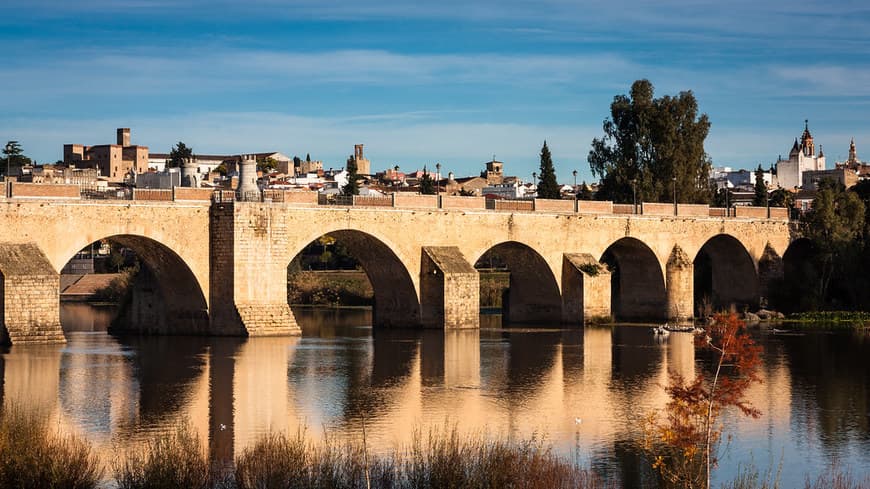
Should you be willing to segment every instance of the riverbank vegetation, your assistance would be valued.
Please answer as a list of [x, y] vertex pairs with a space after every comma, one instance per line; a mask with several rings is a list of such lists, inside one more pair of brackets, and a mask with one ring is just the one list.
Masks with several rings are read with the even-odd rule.
[[870, 251], [870, 213], [866, 212], [870, 205], [870, 182], [862, 182], [848, 190], [836, 182], [826, 180], [819, 183], [817, 194], [810, 210], [803, 215], [799, 224], [803, 238], [793, 244], [784, 258], [785, 277], [771, 283], [771, 303], [779, 310], [789, 313], [812, 311], [870, 311]]
[[[321, 443], [312, 441], [303, 428], [294, 434], [269, 433], [262, 436], [230, 461], [216, 462], [209, 459], [203, 442], [187, 423], [182, 423], [175, 432], [158, 435], [139, 447], [110, 460], [101, 460], [88, 442], [78, 437], [54, 433], [44, 413], [7, 406], [0, 414], [0, 487], [91, 489], [108, 485], [122, 489], [155, 489], [184, 487], [197, 489], [324, 488], [432, 489], [445, 487], [480, 488], [603, 488], [620, 487], [619, 481], [605, 481], [590, 469], [581, 467], [555, 454], [549, 444], [537, 436], [514, 442], [488, 436], [460, 434], [455, 428], [437, 428], [428, 432], [416, 431], [409, 445], [396, 448], [386, 453], [374, 453], [366, 444], [365, 435], [357, 440], [337, 441], [327, 436]], [[859, 480], [848, 471], [833, 466], [820, 475], [807, 476], [805, 488], [857, 489], [870, 487], [870, 477]], [[761, 476], [756, 468], [748, 467], [724, 487], [736, 489], [764, 489], [781, 487], [771, 473]], [[702, 485], [683, 485], [660, 481], [658, 487], [707, 487]], [[102, 471], [103, 462], [108, 463], [109, 471]], [[656, 487], [656, 480], [651, 480], [648, 487]]]
[[410, 445], [383, 455], [374, 454], [366, 447], [365, 440], [337, 442], [328, 438], [322, 443], [310, 442], [303, 429], [294, 435], [267, 433], [236, 457], [231, 469], [208, 463], [200, 443], [183, 425], [178, 432], [161, 436], [140, 450], [128, 454], [127, 461], [116, 466], [113, 475], [119, 489], [172, 488], [177, 487], [229, 489], [288, 488], [407, 488], [432, 489], [449, 487], [460, 488], [572, 488], [589, 489], [615, 487], [602, 481], [589, 470], [579, 468], [555, 455], [545, 443], [537, 438], [513, 442], [479, 436], [462, 436], [455, 430], [437, 430], [424, 434], [418, 431]]
[[337, 270], [335, 271], [297, 271], [288, 273], [287, 298], [289, 304], [297, 305], [348, 306], [369, 306], [373, 305], [374, 292], [365, 272], [354, 270], [347, 271]]
[[71, 436], [62, 436], [52, 432], [45, 414], [39, 410], [26, 410], [18, 406], [6, 406], [0, 413], [0, 488], [57, 488], [84, 489], [97, 487], [103, 475], [98, 458], [89, 443], [79, 437]]

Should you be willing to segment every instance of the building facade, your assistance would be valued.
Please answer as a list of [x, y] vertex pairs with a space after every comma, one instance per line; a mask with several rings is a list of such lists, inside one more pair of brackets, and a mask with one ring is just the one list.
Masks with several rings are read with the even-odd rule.
[[825, 170], [825, 157], [820, 144], [817, 155], [813, 138], [808, 128], [808, 121], [805, 121], [805, 130], [798, 141], [797, 137], [787, 159], [779, 158], [776, 164], [778, 186], [787, 189], [801, 188], [803, 184], [803, 173], [809, 171], [818, 171]]
[[67, 167], [89, 168], [97, 169], [100, 175], [107, 178], [111, 182], [122, 182], [129, 179], [132, 173], [140, 174], [148, 171], [148, 162], [149, 150], [147, 146], [131, 145], [131, 133], [129, 128], [118, 128], [116, 144], [112, 144], [89, 146], [78, 144], [65, 144], [63, 149], [64, 163]]
[[362, 144], [356, 144], [354, 147], [354, 154], [348, 159], [348, 163], [352, 161], [356, 164], [357, 170], [358, 175], [371, 175], [371, 161], [364, 157], [363, 149], [364, 145]]

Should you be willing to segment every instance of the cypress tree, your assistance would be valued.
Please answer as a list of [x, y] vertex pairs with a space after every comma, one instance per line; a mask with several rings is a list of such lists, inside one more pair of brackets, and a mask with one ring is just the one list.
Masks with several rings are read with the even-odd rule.
[[423, 174], [420, 179], [420, 194], [434, 195], [436, 193], [435, 190], [434, 180], [433, 179], [428, 172], [426, 167], [424, 165]]
[[754, 189], [755, 193], [753, 201], [753, 206], [765, 206], [767, 203], [767, 187], [764, 181], [764, 173], [760, 164], [755, 172], [755, 185]]
[[342, 195], [348, 196], [359, 195], [359, 178], [357, 165], [354, 157], [349, 157], [346, 164], [347, 178], [347, 183], [342, 187], [341, 191]]
[[562, 196], [556, 179], [554, 167], [552, 161], [550, 152], [545, 140], [540, 155], [540, 179], [537, 188], [537, 197], [547, 199], [558, 199]]

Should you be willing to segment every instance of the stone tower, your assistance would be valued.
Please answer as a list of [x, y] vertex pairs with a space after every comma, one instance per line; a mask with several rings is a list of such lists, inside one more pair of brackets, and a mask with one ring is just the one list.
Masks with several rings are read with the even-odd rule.
[[242, 201], [247, 200], [259, 200], [259, 188], [257, 184], [256, 161], [254, 155], [241, 155], [238, 170], [238, 186], [236, 190], [237, 199]]
[[130, 128], [117, 128], [117, 144], [123, 147], [127, 147], [131, 146], [131, 132]]
[[369, 160], [364, 157], [363, 150], [363, 144], [356, 144], [354, 147], [354, 152], [353, 159], [357, 166], [357, 173], [361, 175], [371, 175], [371, 165]]
[[200, 178], [198, 174], [198, 167], [195, 158], [186, 158], [181, 167], [181, 187], [189, 187], [198, 188], [200, 185]]

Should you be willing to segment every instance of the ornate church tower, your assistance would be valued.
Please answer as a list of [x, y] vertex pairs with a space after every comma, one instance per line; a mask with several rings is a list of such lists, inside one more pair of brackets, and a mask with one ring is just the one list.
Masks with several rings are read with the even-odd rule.
[[815, 150], [814, 145], [813, 138], [808, 128], [808, 120], [805, 120], [805, 130], [801, 138], [801, 148], [803, 151], [805, 156], [815, 156]]
[[858, 161], [856, 147], [855, 143], [854, 138], [852, 138], [850, 144], [848, 163], [853, 164], [857, 164]]

